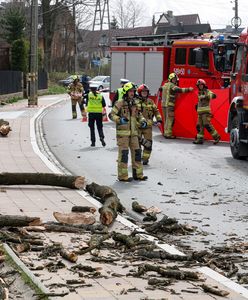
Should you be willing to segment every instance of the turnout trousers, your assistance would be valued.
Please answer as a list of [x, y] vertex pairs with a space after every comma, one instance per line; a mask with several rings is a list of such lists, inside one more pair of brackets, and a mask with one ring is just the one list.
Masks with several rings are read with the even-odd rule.
[[134, 179], [135, 178], [142, 178], [143, 176], [143, 168], [141, 162], [141, 150], [140, 148], [138, 136], [123, 136], [121, 137], [117, 137], [118, 153], [118, 179], [123, 180], [127, 180], [128, 178], [128, 159], [129, 149], [130, 149], [131, 154], [132, 170]]
[[90, 129], [91, 142], [94, 143], [95, 143], [96, 139], [95, 134], [95, 122], [96, 124], [100, 140], [102, 141], [104, 139], [103, 126], [102, 117], [102, 113], [88, 113], [88, 125]]
[[144, 145], [143, 149], [142, 158], [143, 162], [148, 162], [150, 158], [152, 150], [152, 127], [151, 127], [144, 129], [140, 129], [140, 137], [145, 139], [146, 140], [150, 142], [150, 145], [148, 146]]
[[83, 113], [84, 109], [83, 100], [82, 98], [74, 99], [71, 98], [72, 115], [73, 118], [77, 118], [77, 113], [76, 106], [78, 102], [79, 108], [80, 106], [81, 116]]
[[196, 127], [197, 131], [197, 135], [196, 140], [199, 141], [203, 141], [204, 137], [204, 128], [211, 134], [214, 140], [216, 140], [219, 138], [219, 134], [218, 133], [215, 129], [211, 123], [211, 119], [212, 117], [211, 113], [201, 113], [203, 114], [198, 114], [198, 118]]
[[174, 106], [169, 106], [167, 107], [163, 107], [164, 121], [165, 119], [164, 126], [164, 136], [168, 137], [172, 136], [172, 130], [173, 128], [175, 115], [174, 110]]

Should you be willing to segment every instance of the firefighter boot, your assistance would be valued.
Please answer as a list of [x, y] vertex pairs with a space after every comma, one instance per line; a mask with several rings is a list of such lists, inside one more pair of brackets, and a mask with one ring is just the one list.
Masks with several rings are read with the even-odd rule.
[[144, 160], [143, 158], [143, 165], [148, 165], [149, 161], [150, 160]]
[[213, 143], [215, 145], [219, 143], [221, 137], [220, 136], [219, 134], [215, 139]]
[[126, 178], [128, 179], [117, 179], [121, 182], [130, 182], [134, 179], [131, 177]]
[[201, 139], [197, 139], [193, 141], [193, 144], [203, 144], [203, 140]]

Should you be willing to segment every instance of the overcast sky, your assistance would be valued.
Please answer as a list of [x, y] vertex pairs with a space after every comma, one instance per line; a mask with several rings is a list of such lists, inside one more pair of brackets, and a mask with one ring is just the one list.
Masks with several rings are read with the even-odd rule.
[[[232, 9], [234, 6], [234, 0], [230, 1], [231, 0], [135, 0], [141, 3], [147, 8], [148, 12], [146, 19], [142, 25], [150, 25], [150, 21], [153, 14], [155, 14], [156, 20], [161, 13], [169, 10], [173, 11], [174, 15], [193, 14], [197, 13], [199, 15], [201, 23], [210, 23], [212, 29], [217, 28], [223, 28], [226, 24], [230, 26], [232, 17], [234, 17], [234, 10]], [[238, 16], [242, 19], [242, 23], [241, 27], [245, 27], [248, 26], [248, 0], [238, 0]]]

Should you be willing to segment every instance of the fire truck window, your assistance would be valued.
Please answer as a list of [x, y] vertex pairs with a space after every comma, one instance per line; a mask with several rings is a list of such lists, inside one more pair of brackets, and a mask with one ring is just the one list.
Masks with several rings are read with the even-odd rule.
[[188, 63], [190, 65], [195, 65], [196, 55], [196, 51], [193, 50], [196, 48], [190, 48], [189, 52], [189, 56]]
[[209, 67], [209, 50], [205, 48], [202, 48], [203, 52], [203, 57], [202, 68], [208, 69]]
[[236, 73], [240, 70], [242, 63], [242, 59], [243, 49], [244, 51], [243, 46], [240, 46], [238, 49], [235, 62], [234, 71]]
[[182, 65], [186, 64], [186, 48], [177, 48], [176, 51], [175, 64]]

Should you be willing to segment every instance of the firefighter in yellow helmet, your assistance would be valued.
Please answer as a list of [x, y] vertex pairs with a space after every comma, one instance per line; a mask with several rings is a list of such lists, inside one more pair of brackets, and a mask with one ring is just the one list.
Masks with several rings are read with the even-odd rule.
[[164, 137], [170, 139], [174, 139], [175, 137], [176, 136], [172, 135], [172, 131], [174, 123], [174, 111], [175, 107], [176, 97], [178, 93], [185, 93], [193, 91], [193, 87], [185, 88], [181, 88], [178, 86], [179, 80], [178, 76], [174, 73], [170, 73], [168, 77], [168, 82], [165, 83], [162, 88], [162, 106], [165, 123], [164, 126]]
[[143, 165], [147, 165], [149, 161], [151, 155], [152, 149], [152, 128], [154, 116], [156, 120], [156, 124], [161, 123], [162, 123], [162, 118], [159, 112], [157, 107], [153, 101], [153, 100], [149, 98], [149, 88], [147, 85], [143, 84], [138, 87], [137, 91], [139, 96], [138, 104], [137, 105], [139, 110], [147, 121], [147, 127], [145, 128], [140, 128], [140, 142], [141, 144], [144, 148], [142, 157]]
[[218, 143], [220, 139], [220, 136], [211, 123], [212, 113], [211, 115], [210, 103], [211, 99], [215, 99], [216, 95], [208, 89], [205, 80], [201, 79], [198, 79], [196, 85], [198, 88], [198, 98], [197, 111], [198, 117], [196, 129], [197, 129], [197, 134], [196, 139], [192, 142], [195, 144], [203, 144], [204, 140], [204, 127], [211, 134], [214, 139], [214, 144]]
[[[110, 119], [116, 123], [116, 131], [118, 150], [118, 177], [119, 181], [130, 182], [132, 179], [137, 180], [146, 180], [148, 177], [143, 175], [143, 167], [141, 161], [141, 151], [138, 137], [139, 133], [138, 124], [141, 128], [145, 128], [147, 126], [147, 122], [143, 116], [139, 111], [135, 99], [135, 87], [133, 83], [129, 82], [124, 85], [123, 89], [124, 93], [123, 95], [123, 99], [116, 102], [109, 115]], [[128, 176], [128, 158], [129, 148], [131, 153], [132, 167], [133, 178]]]
[[67, 91], [71, 98], [72, 112], [72, 118], [75, 119], [77, 118], [77, 115], [76, 106], [78, 102], [80, 109], [82, 116], [84, 113], [84, 109], [83, 98], [84, 90], [82, 85], [79, 80], [79, 78], [77, 75], [73, 75], [72, 80], [73, 78], [73, 82], [68, 86]]

